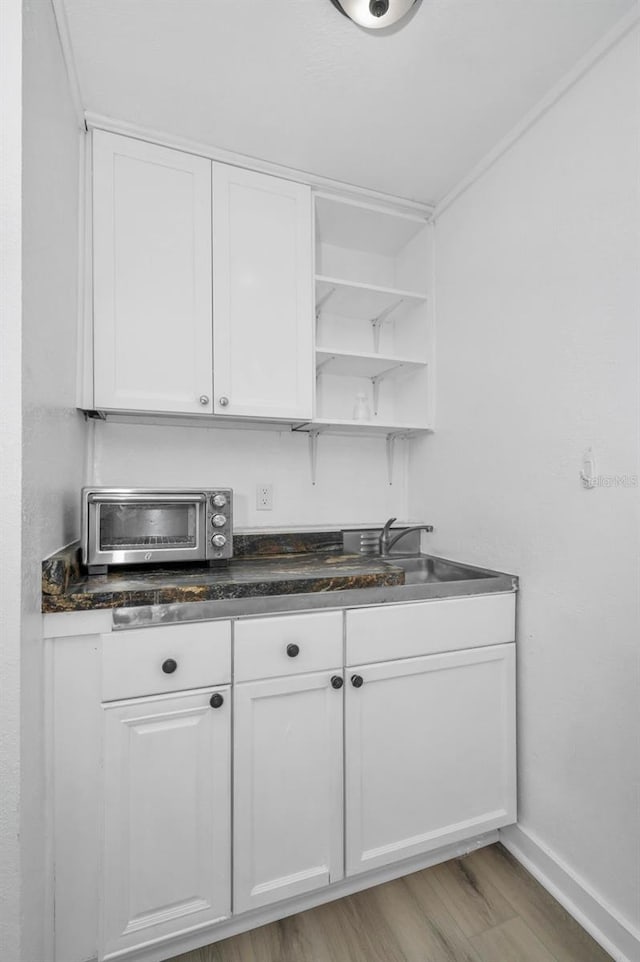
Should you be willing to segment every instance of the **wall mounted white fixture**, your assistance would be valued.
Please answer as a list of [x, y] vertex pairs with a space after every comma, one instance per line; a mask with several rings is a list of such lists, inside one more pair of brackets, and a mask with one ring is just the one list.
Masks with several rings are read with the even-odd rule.
[[582, 468], [580, 472], [580, 477], [585, 488], [590, 489], [594, 488], [596, 484], [596, 470], [595, 457], [591, 447], [584, 452], [582, 463]]
[[330, 0], [338, 9], [357, 24], [368, 29], [379, 29], [391, 26], [406, 16], [418, 0]]

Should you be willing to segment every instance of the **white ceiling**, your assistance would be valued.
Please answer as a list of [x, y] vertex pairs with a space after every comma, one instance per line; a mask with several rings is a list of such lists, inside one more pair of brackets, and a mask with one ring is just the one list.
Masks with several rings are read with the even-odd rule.
[[328, 0], [64, 0], [84, 107], [90, 111], [337, 180], [428, 203], [444, 196], [633, 4], [633, 0], [424, 0], [400, 30], [366, 32], [342, 16]]

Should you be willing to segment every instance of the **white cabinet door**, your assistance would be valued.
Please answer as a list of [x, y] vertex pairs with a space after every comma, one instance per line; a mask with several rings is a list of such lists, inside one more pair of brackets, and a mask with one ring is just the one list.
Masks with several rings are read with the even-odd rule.
[[104, 710], [104, 830], [101, 958], [227, 917], [231, 910], [230, 839], [230, 700], [228, 687], [215, 689], [224, 700], [216, 709], [209, 704], [214, 689], [111, 703]]
[[213, 163], [214, 310], [214, 413], [235, 416], [309, 419], [312, 415], [313, 351], [311, 199], [309, 187], [230, 166]]
[[176, 413], [212, 413], [211, 198], [211, 162], [199, 157], [97, 130], [93, 135], [94, 360], [94, 400], [95, 408]]
[[329, 672], [237, 684], [235, 689], [234, 756], [234, 912], [239, 913], [320, 888], [343, 877], [343, 842], [342, 745], [343, 689], [333, 689]]
[[347, 875], [370, 870], [515, 821], [515, 644], [504, 645], [369, 665], [347, 670], [345, 711]]

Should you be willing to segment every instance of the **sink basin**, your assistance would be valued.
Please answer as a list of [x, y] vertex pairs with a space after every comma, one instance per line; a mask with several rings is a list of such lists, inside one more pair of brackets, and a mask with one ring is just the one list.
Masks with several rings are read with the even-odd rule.
[[424, 555], [407, 557], [385, 557], [385, 562], [404, 569], [405, 575], [405, 585], [474, 580], [491, 577], [491, 573], [475, 568], [471, 568], [438, 558]]

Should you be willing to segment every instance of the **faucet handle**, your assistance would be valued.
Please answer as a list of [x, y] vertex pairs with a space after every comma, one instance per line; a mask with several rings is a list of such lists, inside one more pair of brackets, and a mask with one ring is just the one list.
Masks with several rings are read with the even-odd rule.
[[383, 527], [383, 531], [388, 531], [397, 519], [396, 517], [391, 517], [393, 518], [388, 519], [384, 525]]

